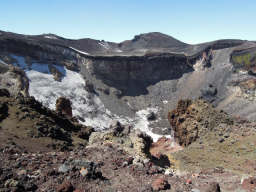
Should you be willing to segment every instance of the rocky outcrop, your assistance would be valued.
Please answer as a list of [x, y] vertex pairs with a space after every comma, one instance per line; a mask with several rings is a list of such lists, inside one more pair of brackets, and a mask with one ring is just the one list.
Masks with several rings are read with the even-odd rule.
[[16, 95], [21, 94], [24, 96], [29, 96], [28, 90], [29, 88], [29, 80], [26, 76], [25, 72], [17, 67], [10, 66], [6, 66], [8, 70], [3, 72], [4, 73], [0, 73], [0, 88], [2, 88], [7, 89], [10, 93], [12, 95]]
[[57, 112], [62, 114], [70, 118], [72, 118], [72, 110], [71, 101], [68, 99], [64, 97], [59, 97], [56, 101], [56, 110]]
[[94, 85], [88, 80], [86, 80], [85, 83], [85, 90], [91, 93], [92, 93], [96, 90], [94, 90]]
[[230, 59], [233, 64], [234, 68], [237, 70], [244, 70], [248, 71], [251, 75], [255, 75], [256, 69], [256, 45], [251, 43], [243, 46], [241, 46], [237, 48], [232, 52], [231, 57]]
[[151, 144], [150, 151], [151, 155], [155, 157], [156, 158], [160, 159], [161, 157], [161, 155], [167, 155], [183, 149], [184, 148], [175, 143], [173, 139], [162, 137], [158, 139], [159, 140]]
[[196, 101], [188, 100], [180, 100], [178, 103], [177, 108], [169, 112], [168, 117], [170, 124], [174, 131], [174, 136], [178, 143], [183, 146], [187, 146], [195, 141], [199, 138], [204, 136], [209, 132], [217, 128], [219, 124], [223, 123], [226, 124], [232, 124], [233, 122], [232, 118], [229, 117], [225, 112], [214, 109], [212, 105], [211, 105], [205, 101], [201, 100], [194, 100]]
[[57, 81], [61, 81], [64, 75], [65, 74], [63, 74], [55, 67], [51, 65], [49, 65], [49, 70], [51, 73], [52, 74], [53, 74], [54, 79]]
[[113, 121], [113, 122], [110, 126], [110, 130], [103, 132], [96, 132], [92, 133], [89, 139], [89, 144], [93, 146], [101, 146], [110, 143], [114, 145], [117, 145], [121, 147], [131, 155], [134, 157], [135, 161], [139, 162], [143, 161], [151, 157], [149, 150], [151, 145], [153, 141], [151, 137], [144, 133], [138, 130], [132, 130], [130, 126], [128, 125], [124, 126], [120, 124], [121, 123], [117, 121]]
[[152, 183], [152, 187], [153, 191], [158, 191], [170, 189], [170, 186], [167, 180], [166, 180], [162, 177], [155, 179]]

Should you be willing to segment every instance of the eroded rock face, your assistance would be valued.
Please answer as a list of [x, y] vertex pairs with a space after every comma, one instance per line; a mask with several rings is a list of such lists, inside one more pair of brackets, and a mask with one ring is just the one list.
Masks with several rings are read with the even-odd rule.
[[236, 69], [240, 70], [241, 69], [245, 70], [249, 72], [253, 75], [255, 75], [256, 69], [255, 71], [256, 61], [256, 50], [255, 46], [249, 45], [251, 46], [246, 46], [242, 47], [239, 49], [234, 50], [234, 51], [231, 56], [231, 60], [235, 68]]
[[203, 136], [208, 132], [212, 130], [222, 123], [227, 124], [232, 124], [233, 121], [225, 112], [214, 109], [212, 105], [203, 100], [194, 100], [196, 101], [188, 100], [180, 100], [175, 110], [169, 112], [168, 119], [174, 131], [174, 136], [178, 143], [183, 146], [187, 146], [199, 138]]
[[59, 97], [56, 101], [56, 111], [71, 118], [72, 116], [72, 110], [71, 103], [69, 99], [63, 97]]
[[123, 126], [125, 125], [121, 125], [121, 123], [117, 121], [113, 121], [111, 125], [109, 130], [104, 132], [96, 132], [92, 133], [89, 139], [89, 144], [93, 146], [100, 146], [111, 143], [111, 144], [119, 146], [133, 156], [135, 160], [139, 162], [149, 158], [151, 156], [149, 151], [150, 147], [153, 142], [152, 138], [146, 134], [141, 132], [141, 131], [136, 130], [132, 130], [130, 126], [129, 125]]
[[7, 67], [7, 70], [2, 72], [2, 74], [0, 71], [0, 88], [6, 89], [9, 91], [10, 95], [16, 95], [21, 94], [24, 96], [29, 96], [28, 90], [29, 88], [29, 81], [25, 74], [25, 72], [17, 67], [9, 66], [4, 66]]
[[[193, 71], [192, 67], [189, 63], [189, 59], [185, 56], [181, 54], [180, 55], [166, 54], [159, 54], [155, 55], [148, 55], [141, 57], [136, 56], [124, 57], [112, 56], [114, 57], [90, 57], [86, 59], [85, 64], [89, 74], [103, 81], [107, 85], [115, 88], [122, 91], [123, 95], [138, 95], [147, 93], [146, 87], [162, 80], [168, 80], [175, 79], [181, 77], [185, 73]], [[193, 59], [191, 57], [191, 63]], [[133, 90], [136, 89], [136, 92]]]

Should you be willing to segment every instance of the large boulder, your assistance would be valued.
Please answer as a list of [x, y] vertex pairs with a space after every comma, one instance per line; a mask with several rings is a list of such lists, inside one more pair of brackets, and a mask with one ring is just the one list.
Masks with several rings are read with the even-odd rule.
[[91, 93], [95, 92], [94, 91], [94, 85], [88, 80], [86, 80], [85, 83], [85, 90]]
[[0, 97], [10, 97], [10, 94], [8, 90], [6, 89], [0, 89]]
[[72, 112], [71, 101], [68, 99], [64, 97], [59, 97], [56, 101], [56, 111], [71, 118], [72, 116]]
[[177, 108], [173, 110], [168, 113], [168, 119], [170, 124], [174, 131], [174, 136], [176, 140], [179, 144], [183, 146], [187, 146], [198, 139], [198, 138], [202, 137], [211, 131], [215, 130], [221, 123], [228, 124], [232, 124], [233, 121], [225, 112], [216, 110], [212, 105], [207, 102], [199, 99], [194, 101], [190, 100], [180, 100], [178, 103]]
[[158, 178], [153, 181], [151, 186], [152, 186], [153, 191], [158, 191], [170, 189], [170, 185], [167, 180], [162, 177], [160, 177]]
[[0, 122], [8, 116], [8, 105], [4, 102], [0, 102]]

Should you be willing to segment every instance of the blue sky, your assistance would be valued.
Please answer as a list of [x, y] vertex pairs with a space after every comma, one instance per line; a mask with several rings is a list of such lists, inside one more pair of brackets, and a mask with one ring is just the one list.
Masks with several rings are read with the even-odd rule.
[[149, 32], [161, 32], [172, 36], [187, 43], [197, 43], [227, 38], [256, 40], [256, 0], [150, 0], [54, 0], [0, 0], [0, 30], [26, 34], [31, 34], [54, 33], [64, 37], [77, 39], [84, 38], [104, 39], [108, 41], [120, 42], [124, 40], [131, 39], [137, 34]]

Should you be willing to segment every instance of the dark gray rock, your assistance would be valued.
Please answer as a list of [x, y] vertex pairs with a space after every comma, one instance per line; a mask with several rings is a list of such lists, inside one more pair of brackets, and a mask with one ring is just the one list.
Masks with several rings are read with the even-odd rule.
[[206, 192], [221, 192], [221, 190], [219, 184], [217, 182], [213, 182], [212, 184], [211, 182], [205, 191]]
[[150, 112], [147, 116], [147, 118], [149, 121], [153, 121], [156, 120], [156, 114], [154, 112]]

